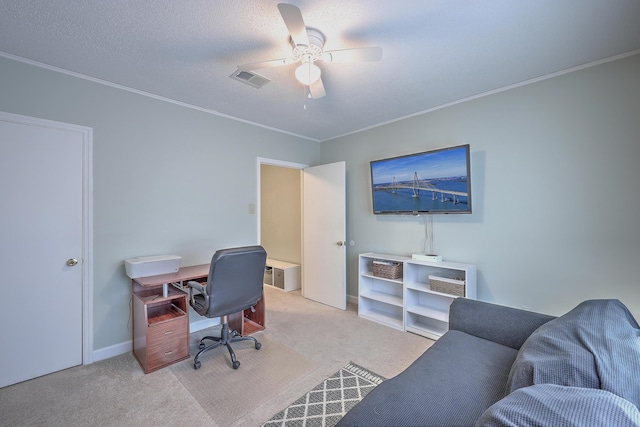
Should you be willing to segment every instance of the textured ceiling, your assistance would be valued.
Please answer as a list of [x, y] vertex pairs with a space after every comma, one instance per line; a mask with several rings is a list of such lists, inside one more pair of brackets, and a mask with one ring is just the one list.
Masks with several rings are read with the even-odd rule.
[[470, 97], [640, 49], [640, 1], [636, 0], [349, 0], [289, 1], [300, 8], [307, 26], [319, 29], [326, 36], [325, 50], [378, 46], [383, 48], [382, 62], [343, 64], [319, 63], [327, 96], [308, 100], [304, 88], [293, 76], [296, 64], [255, 71], [272, 80], [259, 90], [229, 78], [239, 64], [290, 57], [289, 35], [277, 7], [278, 0], [119, 0], [107, 1], [56, 0], [0, 1], [0, 52], [76, 73], [313, 140], [322, 141], [395, 120]]

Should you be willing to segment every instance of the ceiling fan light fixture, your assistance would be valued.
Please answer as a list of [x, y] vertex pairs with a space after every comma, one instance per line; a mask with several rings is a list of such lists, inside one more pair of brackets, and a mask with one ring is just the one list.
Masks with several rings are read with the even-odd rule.
[[367, 47], [333, 50], [324, 53], [325, 36], [320, 30], [306, 26], [300, 10], [298, 6], [286, 3], [279, 3], [277, 6], [289, 34], [289, 38], [293, 54], [287, 58], [250, 63], [237, 66], [238, 71], [251, 72], [256, 69], [277, 67], [295, 63], [301, 63], [295, 70], [296, 79], [305, 86], [306, 94], [310, 99], [318, 99], [324, 97], [326, 93], [321, 76], [321, 70], [314, 62], [322, 60], [326, 63], [344, 63], [381, 61], [382, 55], [382, 47]]
[[312, 62], [314, 61], [304, 61], [295, 71], [295, 75], [298, 81], [305, 85], [309, 86], [314, 83], [320, 78], [321, 74], [321, 69]]

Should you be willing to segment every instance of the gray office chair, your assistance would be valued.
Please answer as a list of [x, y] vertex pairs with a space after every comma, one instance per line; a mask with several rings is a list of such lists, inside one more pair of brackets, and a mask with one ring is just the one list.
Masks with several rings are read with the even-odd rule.
[[[228, 316], [254, 307], [262, 297], [263, 291], [263, 282], [266, 259], [266, 252], [262, 246], [250, 246], [244, 247], [224, 249], [216, 251], [212, 258], [207, 283], [201, 283], [193, 281], [188, 282], [190, 293], [190, 305], [199, 314], [210, 318], [221, 317], [222, 321], [221, 337], [206, 336], [200, 342], [199, 346], [200, 350], [194, 358], [194, 369], [199, 369], [201, 365], [199, 358], [203, 353], [221, 346], [226, 346], [230, 354], [233, 368], [237, 369], [240, 365], [230, 344], [237, 341], [250, 340], [254, 342], [255, 349], [259, 351], [261, 344], [253, 337], [243, 337], [235, 330], [229, 331]], [[204, 340], [215, 341], [207, 347]]]

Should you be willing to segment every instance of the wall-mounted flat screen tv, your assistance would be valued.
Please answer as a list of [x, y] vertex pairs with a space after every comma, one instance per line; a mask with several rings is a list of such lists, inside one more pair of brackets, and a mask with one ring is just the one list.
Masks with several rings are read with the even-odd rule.
[[470, 153], [468, 144], [385, 159], [370, 161], [372, 197], [374, 214], [408, 214], [417, 215], [421, 213], [438, 214], [463, 214], [472, 212], [471, 194]]

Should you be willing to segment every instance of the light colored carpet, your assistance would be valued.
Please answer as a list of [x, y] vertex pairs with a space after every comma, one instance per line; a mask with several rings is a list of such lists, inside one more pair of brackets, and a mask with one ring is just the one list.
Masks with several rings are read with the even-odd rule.
[[[145, 376], [131, 352], [86, 366], [80, 366], [0, 389], [0, 424], [14, 426], [175, 426], [192, 425], [216, 427], [234, 427], [259, 426], [351, 361], [387, 378], [397, 375], [429, 347], [433, 341], [416, 335], [399, 331], [359, 318], [353, 304], [345, 312], [301, 297], [299, 292], [286, 293], [266, 286], [266, 329], [256, 334], [264, 346], [257, 352], [250, 342], [233, 345], [241, 365], [237, 371], [231, 368], [226, 350], [218, 349], [203, 355], [200, 372], [217, 372], [220, 376], [197, 387], [185, 380], [186, 376], [199, 372], [192, 369], [192, 358]], [[205, 330], [191, 335], [191, 344], [195, 346], [202, 335], [209, 332]], [[233, 397], [223, 401], [208, 401], [210, 395], [217, 399], [226, 393]], [[282, 375], [286, 377], [275, 390], [270, 383]], [[252, 403], [243, 394], [260, 397]], [[255, 381], [256, 375], [272, 379]], [[295, 364], [295, 373], [287, 372]]]
[[[262, 345], [261, 350], [255, 350], [253, 342], [247, 341], [233, 343], [232, 346], [241, 365], [237, 370], [232, 369], [228, 352], [224, 347], [215, 349], [205, 353], [200, 357], [201, 368], [196, 371], [193, 367], [193, 359], [186, 360], [170, 367], [171, 371], [218, 425], [229, 426], [246, 413], [247, 409], [262, 405], [305, 374], [313, 367], [313, 362], [291, 349], [275, 341], [270, 340], [260, 333], [254, 335]], [[197, 345], [192, 347], [191, 354], [195, 355], [198, 350]]]
[[0, 426], [165, 426], [168, 422], [181, 420], [172, 425], [198, 425], [210, 418], [206, 412], [184, 389], [182, 385], [172, 373], [166, 369], [145, 375], [132, 354], [130, 353], [89, 365], [72, 368], [0, 389]]

